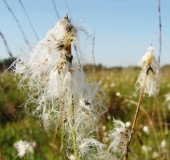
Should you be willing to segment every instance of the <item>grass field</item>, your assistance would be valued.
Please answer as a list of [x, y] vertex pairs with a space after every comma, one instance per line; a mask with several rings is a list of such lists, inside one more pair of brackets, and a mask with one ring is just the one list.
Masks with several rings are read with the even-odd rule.
[[[28, 154], [24, 159], [33, 160], [45, 160], [50, 159], [50, 155], [54, 132], [55, 131], [44, 131], [41, 121], [37, 118], [33, 117], [27, 113], [27, 111], [22, 105], [28, 98], [26, 93], [21, 89], [17, 88], [17, 81], [13, 75], [9, 74], [5, 76], [1, 76], [0, 87], [0, 160], [12, 160], [17, 156], [17, 152], [14, 147], [14, 143], [19, 140], [25, 140], [31, 142], [35, 142], [36, 146], [33, 154]], [[166, 94], [170, 93], [170, 66], [164, 66], [161, 70], [162, 83], [159, 94], [156, 98], [151, 97], [151, 98], [145, 95], [142, 102], [135, 132], [133, 136], [132, 142], [130, 147], [132, 151], [130, 155], [129, 159], [148, 160], [154, 159], [161, 160], [168, 160], [170, 156], [170, 137], [169, 133], [170, 127], [170, 111], [168, 108], [168, 103], [165, 96]], [[100, 88], [104, 90], [107, 94], [106, 103], [108, 107], [108, 112], [103, 116], [99, 132], [96, 132], [96, 137], [106, 144], [108, 144], [108, 130], [112, 128], [112, 123], [113, 117], [116, 119], [121, 119], [124, 123], [129, 122], [132, 124], [139, 96], [139, 91], [136, 91], [135, 87], [135, 83], [140, 72], [137, 68], [130, 67], [128, 68], [119, 68], [107, 69], [101, 68], [94, 73], [90, 69], [86, 68], [86, 74], [88, 78], [88, 81], [94, 81], [99, 84]], [[61, 138], [60, 137], [60, 129], [56, 142], [53, 160], [54, 159], [67, 159], [67, 155], [63, 153], [60, 147]], [[22, 159], [18, 157], [17, 160]]]

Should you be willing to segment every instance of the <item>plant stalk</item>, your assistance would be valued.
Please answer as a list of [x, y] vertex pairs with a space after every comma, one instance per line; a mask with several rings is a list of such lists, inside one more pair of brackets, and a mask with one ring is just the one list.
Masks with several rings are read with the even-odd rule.
[[[53, 158], [54, 152], [54, 148], [56, 140], [58, 128], [59, 126], [60, 117], [59, 115], [56, 121], [56, 126], [54, 135], [53, 140], [52, 146], [51, 149], [50, 160], [54, 159]], [[60, 112], [62, 107], [63, 106], [60, 106]]]
[[[77, 160], [78, 157], [77, 154], [76, 139], [76, 134], [74, 126], [73, 126], [72, 127], [72, 138], [73, 142], [74, 156], [74, 160]], [[74, 109], [73, 96], [72, 97], [72, 102], [70, 106], [71, 111], [70, 114], [71, 112], [71, 117], [73, 124], [74, 125], [75, 121], [74, 123]]]
[[131, 142], [132, 136], [135, 129], [136, 124], [139, 113], [140, 108], [142, 99], [143, 97], [144, 91], [145, 89], [148, 76], [148, 70], [147, 70], [143, 85], [143, 86], [141, 90], [139, 99], [136, 111], [133, 122], [131, 130], [131, 135], [128, 142], [126, 146], [126, 152], [124, 158], [124, 160], [128, 160], [128, 156], [130, 151], [129, 152], [129, 147]]
[[[64, 136], [64, 121], [62, 120], [61, 134], [60, 150], [61, 152], [62, 153], [63, 142]], [[62, 160], [61, 156], [60, 159], [61, 160]], [[64, 154], [60, 154], [62, 155]]]

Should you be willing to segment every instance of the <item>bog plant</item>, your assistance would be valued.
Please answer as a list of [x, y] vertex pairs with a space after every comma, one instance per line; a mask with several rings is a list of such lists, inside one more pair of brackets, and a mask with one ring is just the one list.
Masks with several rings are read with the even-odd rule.
[[[125, 156], [124, 159], [128, 159], [128, 154], [132, 151], [129, 146], [134, 130], [142, 98], [144, 93], [148, 93], [150, 97], [158, 94], [160, 85], [159, 66], [153, 54], [153, 46], [149, 47], [148, 51], [142, 58], [139, 64], [142, 69], [136, 84], [137, 88], [141, 92], [137, 109], [131, 131], [127, 128], [123, 122], [113, 119], [113, 129], [109, 132], [110, 144], [104, 144], [95, 138], [95, 133], [99, 128], [100, 122], [101, 124], [100, 118], [107, 110], [107, 106], [104, 104], [105, 100], [105, 94], [95, 83], [87, 83], [85, 73], [84, 75], [83, 66], [79, 57], [73, 57], [74, 53], [79, 52], [79, 32], [83, 32], [88, 33], [79, 25], [73, 25], [67, 15], [59, 21], [58, 21], [53, 29], [49, 31], [44, 39], [30, 49], [27, 53], [21, 53], [11, 67], [19, 80], [18, 85], [26, 90], [29, 98], [24, 105], [26, 110], [41, 120], [46, 131], [53, 129], [55, 132], [53, 143], [55, 144], [56, 137], [58, 133], [57, 131], [60, 127], [61, 133], [61, 140], [62, 138], [61, 146], [68, 158], [76, 160], [81, 159], [117, 159]], [[50, 159], [53, 158], [54, 149], [52, 146]]]
[[14, 145], [14, 146], [18, 152], [18, 156], [17, 154], [16, 158], [19, 156], [21, 158], [25, 156], [27, 152], [28, 153], [33, 153], [34, 152], [34, 148], [36, 145], [36, 143], [34, 142], [30, 142], [19, 140], [21, 141], [16, 142]]

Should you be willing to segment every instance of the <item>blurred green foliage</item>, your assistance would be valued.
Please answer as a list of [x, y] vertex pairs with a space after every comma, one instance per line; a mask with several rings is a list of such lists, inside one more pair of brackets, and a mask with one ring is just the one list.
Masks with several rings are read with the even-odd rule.
[[[41, 122], [39, 119], [27, 114], [23, 104], [27, 100], [28, 96], [23, 90], [18, 88], [15, 76], [10, 73], [1, 75], [0, 84], [0, 160], [12, 160], [18, 154], [14, 147], [15, 141], [24, 140], [31, 142], [36, 142], [35, 150], [33, 154], [27, 154], [27, 160], [45, 160], [50, 159], [51, 148], [54, 134], [54, 131], [45, 132]], [[137, 156], [139, 160], [148, 159], [154, 159], [153, 154], [158, 152], [158, 157], [154, 158], [157, 159], [168, 160], [170, 153], [170, 138], [169, 134], [170, 124], [170, 110], [168, 110], [167, 103], [165, 100], [165, 95], [170, 93], [170, 66], [165, 66], [161, 68], [162, 79], [162, 83], [158, 97], [154, 98], [145, 95], [142, 102], [135, 133], [134, 134], [131, 146], [132, 152], [129, 159], [133, 160]], [[103, 138], [107, 136], [109, 129], [113, 128], [112, 123], [113, 118], [122, 120], [124, 122], [130, 122], [132, 123], [136, 107], [139, 97], [139, 91], [136, 91], [134, 86], [141, 69], [134, 67], [130, 67], [126, 68], [118, 67], [108, 69], [100, 65], [94, 67], [93, 65], [86, 65], [84, 70], [85, 70], [89, 82], [96, 81], [99, 85], [107, 94], [106, 104], [108, 105], [108, 112], [103, 116], [100, 133], [96, 135], [100, 140], [107, 144], [107, 141]], [[67, 155], [62, 153], [60, 147], [60, 137], [58, 136], [55, 147], [54, 159], [67, 159]], [[161, 142], [166, 139], [166, 148], [161, 148]], [[144, 125], [150, 129], [148, 134], [143, 131]], [[147, 146], [149, 150], [144, 150], [142, 146]], [[104, 125], [107, 129], [102, 129]]]

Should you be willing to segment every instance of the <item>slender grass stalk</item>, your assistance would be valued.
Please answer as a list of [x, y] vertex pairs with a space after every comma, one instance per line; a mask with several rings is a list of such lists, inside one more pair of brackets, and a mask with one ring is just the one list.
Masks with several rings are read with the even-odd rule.
[[0, 160], [2, 160], [2, 148], [0, 143]]
[[160, 61], [162, 46], [162, 31], [161, 18], [161, 9], [160, 0], [158, 0], [158, 5], [159, 19], [159, 51], [158, 62], [160, 66]]
[[149, 67], [146, 72], [146, 75], [144, 80], [143, 85], [141, 90], [139, 99], [136, 111], [133, 122], [131, 130], [132, 135], [130, 137], [126, 147], [126, 152], [124, 158], [124, 160], [128, 160], [128, 156], [130, 152], [129, 147], [129, 146], [131, 142], [132, 136], [135, 129], [136, 124], [139, 113], [140, 108], [142, 99], [143, 97], [144, 92], [146, 85], [147, 80], [149, 72], [149, 70], [152, 68]]
[[[60, 152], [61, 150], [63, 145], [64, 133], [64, 121], [62, 120], [61, 135], [61, 139], [60, 146]], [[62, 160], [61, 156], [60, 159], [61, 160]], [[62, 152], [61, 151], [61, 153], [62, 153]]]
[[56, 7], [56, 4], [54, 0], [52, 0], [55, 12], [59, 21], [60, 17]]
[[21, 6], [22, 7], [25, 14], [29, 23], [34, 34], [37, 40], [39, 41], [39, 39], [32, 24], [29, 18], [24, 6], [22, 2], [20, 1], [22, 0], [19, 0], [19, 2]]
[[[151, 120], [150, 116], [146, 110], [141, 106], [140, 105], [140, 109], [143, 113], [144, 114], [145, 114], [147, 119], [148, 119], [149, 124], [152, 129], [154, 137], [155, 142], [158, 147], [159, 145], [159, 143], [157, 138], [155, 132], [156, 131], [154, 126], [153, 123], [152, 118]], [[138, 105], [138, 103], [132, 100], [126, 100], [123, 102], [128, 102], [135, 105]], [[159, 148], [158, 149], [159, 151]]]
[[28, 41], [26, 36], [24, 32], [22, 27], [21, 26], [19, 21], [12, 10], [9, 6], [7, 2], [5, 1], [7, 0], [3, 0], [7, 8], [12, 15], [18, 26], [23, 36], [25, 43], [29, 45], [30, 44], [29, 41]]
[[[72, 122], [72, 138], [73, 142], [74, 156], [74, 160], [77, 160], [78, 156], [77, 155], [76, 140], [76, 134], [74, 126], [75, 121], [74, 123], [74, 109], [73, 94], [71, 98], [72, 100], [72, 101], [70, 105], [70, 114]], [[73, 58], [71, 50], [71, 44], [67, 46], [65, 50], [66, 50], [66, 57], [68, 58], [69, 66], [69, 70], [71, 70], [72, 62], [72, 58]]]
[[0, 35], [5, 45], [7, 51], [11, 59], [12, 58], [13, 60], [13, 56], [10, 50], [6, 40], [5, 39], [5, 38], [1, 31], [0, 30]]
[[16, 158], [15, 156], [13, 160], [16, 160], [18, 156], [17, 154]]
[[81, 64], [81, 63], [78, 53], [76, 45], [74, 45], [74, 48], [76, 52], [76, 54], [78, 61], [78, 62], [80, 69], [82, 65]]
[[68, 3], [68, 1], [66, 0], [65, 1], [68, 11], [70, 17], [71, 19], [71, 13]]
[[[72, 126], [72, 138], [73, 142], [74, 156], [74, 160], [77, 160], [78, 157], [77, 154], [76, 139], [76, 134], [74, 126]], [[73, 122], [74, 125], [74, 105], [73, 101], [72, 102], [70, 106], [70, 112], [71, 118]], [[72, 97], [72, 101], [73, 100], [73, 95]]]
[[96, 68], [94, 67], [96, 67], [95, 60], [94, 50], [95, 40], [95, 30], [94, 33], [92, 41], [92, 55], [93, 59], [94, 71], [93, 69], [94, 73], [96, 72]]
[[[54, 159], [53, 158], [54, 152], [54, 147], [56, 140], [58, 128], [59, 126], [60, 117], [59, 115], [56, 121], [56, 125], [55, 132], [53, 139], [53, 143], [51, 144], [53, 144], [51, 148], [50, 160]], [[60, 110], [61, 112], [61, 107], [63, 106], [60, 106]]]
[[[168, 120], [166, 119], [167, 115], [165, 108], [163, 110], [163, 114], [165, 121], [164, 127], [165, 139], [167, 142], [169, 141], [169, 135], [168, 124]], [[167, 159], [169, 158], [169, 153], [168, 151], [166, 155]], [[167, 150], [169, 148], [169, 144], [168, 142], [167, 145]]]
[[58, 123], [59, 119], [57, 119], [56, 126], [56, 130], [54, 135], [52, 144], [51, 149], [50, 160], [54, 159], [53, 158], [54, 152], [54, 145], [56, 141], [57, 133], [58, 126], [59, 122]]

